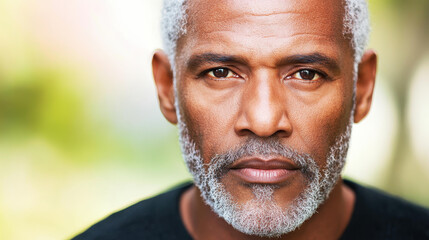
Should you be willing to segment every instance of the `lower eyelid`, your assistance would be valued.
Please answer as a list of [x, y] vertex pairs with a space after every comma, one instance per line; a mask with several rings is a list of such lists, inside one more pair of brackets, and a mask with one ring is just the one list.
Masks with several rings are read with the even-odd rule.
[[320, 82], [323, 81], [319, 78], [320, 79], [312, 80], [308, 80], [296, 79], [295, 81], [307, 84], [315, 84]]
[[320, 74], [317, 74], [320, 76], [316, 79], [312, 80], [306, 80], [293, 77], [293, 75], [291, 75], [283, 79], [285, 80], [282, 81], [288, 81], [292, 80], [298, 82], [309, 84], [316, 83], [318, 83], [325, 80], [329, 80], [329, 78], [327, 78]]

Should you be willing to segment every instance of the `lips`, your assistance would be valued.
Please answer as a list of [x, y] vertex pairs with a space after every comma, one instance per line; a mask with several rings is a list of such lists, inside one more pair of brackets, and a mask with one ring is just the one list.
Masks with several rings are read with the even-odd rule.
[[230, 172], [240, 178], [246, 182], [250, 183], [269, 184], [274, 184], [284, 182], [299, 170], [299, 167], [288, 159], [274, 158], [267, 159], [255, 158], [249, 158], [245, 159], [240, 159], [230, 167]]

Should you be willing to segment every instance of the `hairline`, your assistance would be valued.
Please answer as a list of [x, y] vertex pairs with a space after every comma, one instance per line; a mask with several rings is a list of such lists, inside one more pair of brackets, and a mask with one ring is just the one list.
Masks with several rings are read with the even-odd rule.
[[[342, 0], [344, 4], [343, 29], [342, 35], [349, 41], [353, 51], [354, 63], [354, 72], [356, 74], [357, 66], [360, 61], [367, 43], [370, 30], [368, 9], [366, 0]], [[188, 17], [187, 14], [188, 0], [164, 0], [162, 15], [161, 28], [164, 52], [165, 51], [169, 59], [173, 73], [175, 75], [175, 69], [177, 49], [177, 42], [187, 31], [186, 26]]]

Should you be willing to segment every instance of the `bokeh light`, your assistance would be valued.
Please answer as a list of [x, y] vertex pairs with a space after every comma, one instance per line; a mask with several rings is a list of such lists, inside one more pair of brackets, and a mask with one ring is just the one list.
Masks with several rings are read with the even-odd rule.
[[[161, 47], [159, 28], [161, 1], [131, 0], [114, 1], [56, 0], [0, 0], [0, 239], [67, 239], [114, 211], [166, 189], [190, 178], [182, 161], [175, 127], [169, 124], [160, 113], [152, 78], [150, 61], [154, 50]], [[428, 24], [429, 0], [369, 0], [373, 29], [370, 47], [378, 50], [380, 65], [373, 106], [368, 118], [354, 127], [349, 158], [344, 175], [362, 183], [375, 186], [413, 201], [429, 206], [429, 193], [425, 184], [429, 179], [429, 148], [425, 139], [428, 135], [428, 82], [425, 76], [429, 59], [428, 43], [429, 37]]]
[[429, 145], [428, 141], [429, 133], [429, 105], [428, 107], [429, 99], [429, 80], [428, 76], [429, 70], [429, 52], [417, 68], [415, 75], [412, 79], [412, 81], [409, 93], [408, 106], [408, 128], [410, 132], [412, 145], [417, 158], [421, 164], [429, 174]]

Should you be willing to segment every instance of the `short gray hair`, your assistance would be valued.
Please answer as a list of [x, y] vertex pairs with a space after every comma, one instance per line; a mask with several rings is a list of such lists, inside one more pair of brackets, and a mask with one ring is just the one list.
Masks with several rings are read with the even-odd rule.
[[[366, 0], [344, 0], [345, 14], [343, 21], [343, 35], [346, 37], [350, 36], [351, 45], [354, 51], [355, 75], [357, 70], [357, 66], [361, 59], [368, 41], [370, 29], [370, 25], [368, 9]], [[187, 20], [186, 9], [186, 4], [187, 0], [164, 0], [162, 13], [161, 28], [163, 44], [164, 50], [168, 56], [174, 72], [175, 57], [176, 53], [177, 41], [182, 35], [186, 33], [186, 24]]]

